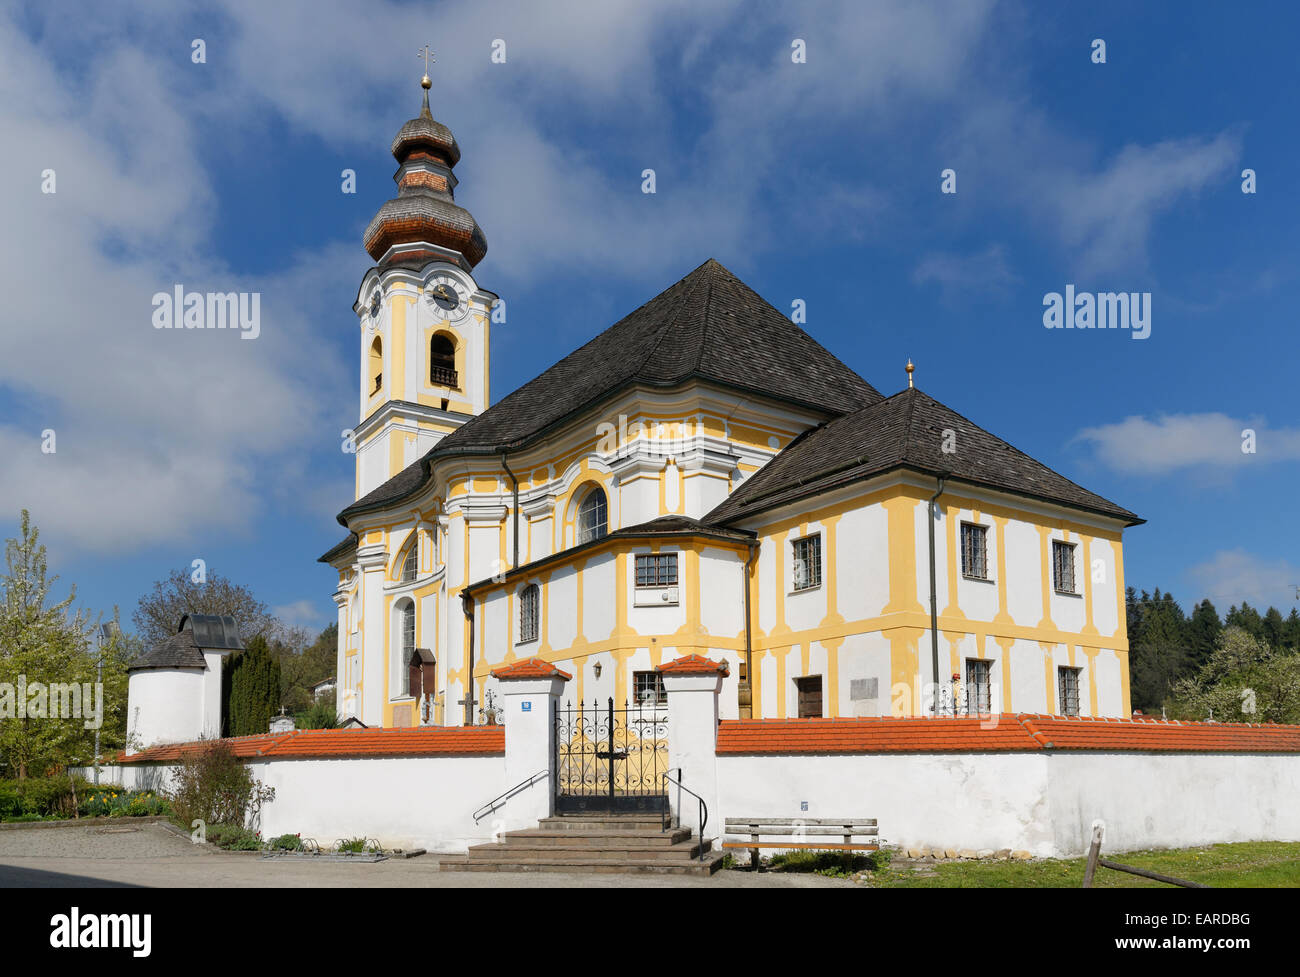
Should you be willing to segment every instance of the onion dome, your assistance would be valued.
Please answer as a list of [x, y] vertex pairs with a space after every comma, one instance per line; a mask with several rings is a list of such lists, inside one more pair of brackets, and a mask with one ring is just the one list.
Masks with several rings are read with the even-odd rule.
[[428, 244], [459, 253], [472, 269], [488, 251], [485, 236], [472, 215], [454, 202], [454, 191], [457, 181], [452, 170], [460, 158], [460, 150], [451, 131], [431, 116], [428, 94], [430, 83], [426, 74], [421, 83], [425, 90], [420, 115], [402, 125], [392, 144], [392, 152], [399, 165], [394, 179], [398, 187], [398, 195], [381, 206], [364, 233], [364, 247], [377, 263], [395, 246], [400, 247], [400, 260], [425, 259], [443, 256], [439, 251], [419, 248], [419, 244]]

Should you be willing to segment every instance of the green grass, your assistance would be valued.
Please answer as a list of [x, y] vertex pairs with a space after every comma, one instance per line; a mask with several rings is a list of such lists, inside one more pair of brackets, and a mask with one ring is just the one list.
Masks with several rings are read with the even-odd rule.
[[[1219, 888], [1266, 887], [1300, 887], [1300, 843], [1254, 842], [1172, 850], [1155, 850], [1121, 853], [1101, 853], [1106, 859]], [[1086, 858], [1064, 860], [1048, 859], [1025, 862], [977, 861], [932, 864], [935, 875], [912, 872], [910, 868], [896, 867], [877, 872], [869, 884], [878, 887], [907, 888], [1002, 888], [1081, 887]], [[1095, 888], [1170, 888], [1163, 883], [1100, 867], [1093, 878]]]

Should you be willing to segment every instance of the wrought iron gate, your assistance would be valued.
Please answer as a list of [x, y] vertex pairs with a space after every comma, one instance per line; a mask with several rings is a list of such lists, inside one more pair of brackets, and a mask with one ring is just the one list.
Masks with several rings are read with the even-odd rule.
[[612, 697], [603, 708], [598, 701], [553, 707], [553, 715], [556, 738], [556, 813], [592, 811], [642, 811], [659, 813], [667, 808], [662, 775], [668, 770], [668, 712], [665, 704], [643, 703], [616, 709]]

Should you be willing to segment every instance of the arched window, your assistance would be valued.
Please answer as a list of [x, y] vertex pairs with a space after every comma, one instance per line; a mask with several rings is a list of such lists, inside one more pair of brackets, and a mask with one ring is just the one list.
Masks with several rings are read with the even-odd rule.
[[415, 611], [413, 602], [408, 600], [402, 604], [399, 611], [400, 635], [397, 659], [395, 666], [397, 685], [397, 694], [401, 696], [410, 696], [410, 679], [408, 667], [415, 649]]
[[401, 571], [401, 582], [410, 582], [415, 580], [417, 576], [418, 566], [418, 536], [409, 547], [404, 560]]
[[524, 588], [520, 594], [519, 643], [535, 641], [538, 636], [539, 624], [539, 589], [537, 585], [533, 584]]
[[456, 368], [455, 345], [451, 338], [441, 333], [432, 336], [430, 347], [430, 384], [447, 386], [454, 388], [458, 386], [458, 376]]
[[605, 492], [599, 487], [593, 487], [579, 505], [577, 516], [577, 543], [582, 544], [602, 537], [607, 534], [607, 502]]
[[373, 380], [373, 388], [370, 392], [372, 395], [380, 390], [382, 386], [383, 363], [382, 342], [380, 338], [376, 337], [371, 345], [369, 357], [369, 375]]

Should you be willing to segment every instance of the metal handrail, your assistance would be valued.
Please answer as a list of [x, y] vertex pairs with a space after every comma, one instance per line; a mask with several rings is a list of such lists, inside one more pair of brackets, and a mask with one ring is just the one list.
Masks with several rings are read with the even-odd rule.
[[491, 800], [474, 812], [473, 817], [476, 823], [483, 817], [499, 809], [503, 802], [518, 793], [534, 784], [539, 776], [549, 776], [549, 767], [538, 771], [524, 781]]
[[[699, 836], [700, 858], [703, 862], [706, 852], [704, 841], [704, 832], [708, 817], [707, 805], [702, 797], [684, 786], [681, 782], [682, 768], [678, 768], [678, 779], [671, 778], [671, 772], [667, 771], [661, 775], [661, 782], [665, 780], [675, 784], [679, 788], [697, 799], [699, 803]], [[665, 812], [662, 830], [667, 830], [671, 825], [672, 814], [671, 805], [667, 805]]]

